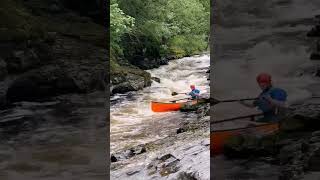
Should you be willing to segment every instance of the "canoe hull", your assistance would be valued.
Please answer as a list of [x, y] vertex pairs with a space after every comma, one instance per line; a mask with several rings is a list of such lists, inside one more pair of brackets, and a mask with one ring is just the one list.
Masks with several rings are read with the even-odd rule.
[[223, 151], [224, 145], [229, 138], [239, 135], [244, 134], [249, 134], [262, 135], [267, 135], [275, 133], [280, 130], [279, 129], [279, 123], [270, 123], [266, 124], [260, 125], [250, 127], [234, 129], [217, 131], [214, 131], [210, 133], [210, 152], [211, 156], [215, 156], [223, 153]]
[[156, 102], [152, 101], [151, 104], [151, 108], [153, 112], [163, 112], [178, 111], [186, 104], [188, 103], [195, 104], [198, 102], [196, 101], [192, 101], [176, 103], [172, 103]]

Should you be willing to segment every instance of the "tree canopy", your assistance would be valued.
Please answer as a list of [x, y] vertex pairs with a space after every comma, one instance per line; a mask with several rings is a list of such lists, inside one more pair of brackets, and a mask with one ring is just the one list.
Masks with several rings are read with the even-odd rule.
[[210, 0], [125, 0], [111, 0], [111, 40], [112, 46], [120, 48], [128, 58], [132, 57], [136, 54], [146, 51], [146, 55], [156, 57], [169, 55], [182, 56], [191, 55], [203, 51], [207, 48], [210, 25], [209, 19], [210, 11]]

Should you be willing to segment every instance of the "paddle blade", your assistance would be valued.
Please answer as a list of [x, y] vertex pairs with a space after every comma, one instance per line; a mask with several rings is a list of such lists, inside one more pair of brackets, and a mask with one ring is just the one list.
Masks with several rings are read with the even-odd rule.
[[172, 96], [175, 96], [179, 94], [176, 92], [172, 92]]

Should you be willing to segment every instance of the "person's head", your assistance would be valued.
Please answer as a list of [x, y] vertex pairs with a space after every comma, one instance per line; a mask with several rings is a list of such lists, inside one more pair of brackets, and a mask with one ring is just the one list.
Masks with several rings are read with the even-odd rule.
[[190, 85], [190, 87], [193, 91], [195, 89], [195, 85]]
[[270, 75], [266, 73], [260, 73], [256, 78], [257, 82], [262, 90], [264, 90], [269, 87], [272, 86], [271, 79], [271, 75]]

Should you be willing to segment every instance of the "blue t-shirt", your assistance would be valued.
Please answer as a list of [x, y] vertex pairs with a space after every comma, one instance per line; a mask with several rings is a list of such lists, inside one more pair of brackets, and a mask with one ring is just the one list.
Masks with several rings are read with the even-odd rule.
[[285, 102], [287, 99], [287, 94], [285, 90], [278, 88], [274, 88], [272, 87], [268, 89], [263, 91], [259, 96], [258, 98], [254, 103], [259, 109], [265, 113], [273, 113], [275, 112], [275, 108], [271, 106], [271, 105], [265, 98], [266, 95], [270, 95], [272, 99]]
[[199, 97], [200, 92], [201, 91], [197, 89], [193, 89], [189, 94], [193, 99], [197, 98], [198, 95]]

